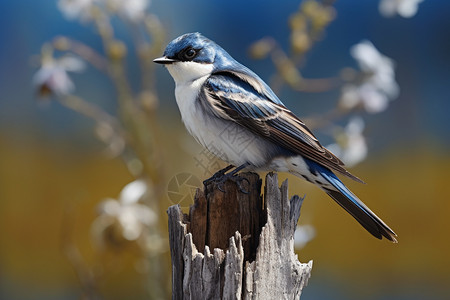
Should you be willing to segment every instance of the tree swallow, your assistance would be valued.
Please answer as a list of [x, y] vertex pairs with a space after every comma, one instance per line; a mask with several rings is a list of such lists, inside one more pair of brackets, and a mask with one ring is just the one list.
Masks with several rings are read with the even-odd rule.
[[[395, 233], [340, 181], [333, 171], [359, 182], [363, 182], [345, 169], [343, 162], [322, 146], [305, 124], [285, 106], [264, 81], [252, 71], [235, 60], [220, 46], [198, 33], [187, 33], [169, 43], [164, 52], [164, 56], [154, 60], [155, 63], [164, 64], [175, 81], [175, 97], [184, 123], [187, 129], [196, 140], [214, 154], [237, 168], [227, 174], [235, 175], [240, 169], [288, 172], [313, 183], [324, 191], [359, 222], [369, 232], [378, 239], [384, 237], [393, 242], [397, 242]], [[223, 176], [229, 167], [217, 173]]]

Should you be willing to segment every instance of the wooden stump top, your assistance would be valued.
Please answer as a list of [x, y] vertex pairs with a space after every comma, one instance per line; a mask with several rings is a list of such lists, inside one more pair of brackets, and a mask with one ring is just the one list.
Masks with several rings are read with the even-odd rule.
[[169, 234], [172, 262], [172, 299], [298, 299], [310, 276], [312, 261], [307, 264], [300, 264], [294, 251], [294, 242], [293, 238], [303, 199], [295, 196], [289, 200], [287, 180], [279, 189], [277, 175], [272, 173], [267, 174], [264, 196], [261, 195], [261, 179], [254, 173], [239, 174], [248, 180], [244, 188], [249, 193], [243, 193], [232, 180], [225, 183], [224, 192], [220, 191], [214, 182], [209, 183], [202, 192], [199, 188], [188, 215], [183, 214], [178, 205], [172, 206], [168, 209], [169, 219]]

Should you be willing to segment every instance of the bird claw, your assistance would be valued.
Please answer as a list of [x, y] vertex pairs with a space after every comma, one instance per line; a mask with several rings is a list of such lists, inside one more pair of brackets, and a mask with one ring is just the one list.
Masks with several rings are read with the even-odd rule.
[[240, 192], [244, 194], [249, 194], [249, 190], [246, 190], [242, 188], [242, 183], [243, 181], [247, 182], [247, 185], [250, 189], [250, 182], [247, 178], [241, 177], [239, 175], [240, 180], [238, 181], [237, 182], [238, 187]]
[[230, 165], [220, 170], [215, 173], [209, 178], [203, 181], [203, 184], [206, 185], [211, 182], [220, 180], [225, 174], [226, 172], [234, 167], [233, 165]]
[[241, 193], [247, 194], [250, 192], [246, 190], [242, 187], [242, 182], [247, 182], [248, 187], [250, 184], [249, 180], [236, 174], [242, 167], [237, 168], [237, 169], [227, 173], [226, 172], [234, 167], [233, 165], [230, 165], [225, 168], [220, 170], [217, 172], [211, 177], [203, 181], [203, 184], [206, 185], [211, 182], [216, 182], [217, 186], [220, 191], [225, 193], [224, 187], [225, 181], [230, 180], [236, 183]]
[[246, 182], [249, 187], [250, 183], [248, 179], [239, 175], [228, 173], [230, 174], [225, 174], [220, 178], [216, 182], [218, 188], [221, 192], [225, 193], [224, 186], [225, 182], [228, 180], [235, 182], [240, 192], [244, 194], [249, 194], [249, 191], [244, 189], [242, 183]]

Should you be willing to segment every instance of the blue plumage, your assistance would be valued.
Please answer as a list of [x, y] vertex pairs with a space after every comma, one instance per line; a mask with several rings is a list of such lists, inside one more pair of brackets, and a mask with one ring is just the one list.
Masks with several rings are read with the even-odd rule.
[[[373, 235], [380, 239], [384, 237], [396, 243], [396, 234], [344, 185], [333, 172], [337, 172], [359, 182], [363, 181], [347, 171], [341, 161], [329, 151], [322, 146], [306, 125], [285, 106], [265, 82], [253, 72], [235, 60], [220, 46], [198, 33], [190, 33], [178, 37], [167, 46], [163, 57], [153, 60], [157, 63], [165, 64], [176, 83], [176, 99], [184, 122], [189, 132], [206, 148], [231, 164], [238, 166], [237, 170], [246, 168], [289, 172], [314, 184], [322, 189]], [[237, 145], [218, 137], [225, 130], [241, 133], [240, 139], [251, 142]]]
[[326, 168], [310, 160], [305, 160], [310, 168], [312, 173], [325, 179], [327, 184], [318, 184], [323, 190], [358, 221], [363, 227], [376, 237], [380, 239], [384, 236], [396, 243], [395, 233], [377, 216], [355, 195], [351, 192], [333, 172]]

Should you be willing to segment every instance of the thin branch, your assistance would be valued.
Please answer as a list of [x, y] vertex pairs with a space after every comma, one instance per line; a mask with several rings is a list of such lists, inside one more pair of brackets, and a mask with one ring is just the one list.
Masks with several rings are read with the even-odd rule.
[[105, 122], [109, 124], [114, 128], [118, 130], [120, 134], [124, 134], [124, 130], [121, 128], [120, 124], [117, 119], [113, 116], [109, 114], [100, 107], [90, 102], [86, 101], [80, 97], [73, 95], [68, 95], [66, 96], [57, 98], [58, 102], [66, 107], [71, 109], [97, 122]]
[[296, 62], [283, 51], [276, 41], [273, 41], [273, 45], [271, 51], [271, 59], [278, 71], [278, 72], [274, 74], [271, 80], [273, 89], [278, 92], [282, 87], [284, 83], [288, 83], [291, 88], [296, 91], [315, 93], [328, 91], [341, 86], [343, 81], [339, 77], [319, 78], [314, 79], [304, 78], [300, 70], [296, 66]]
[[64, 106], [85, 116], [93, 120], [97, 123], [97, 135], [108, 147], [109, 154], [113, 157], [123, 154], [126, 146], [126, 142], [129, 138], [128, 134], [122, 127], [117, 119], [103, 110], [98, 106], [74, 95], [68, 95], [68, 96], [57, 98], [58, 102]]
[[297, 33], [301, 33], [301, 37], [306, 36], [305, 46], [288, 55], [280, 46], [275, 39], [269, 37], [264, 39], [271, 45], [270, 53], [272, 61], [278, 71], [272, 77], [272, 83], [274, 91], [279, 91], [286, 82], [294, 91], [309, 92], [323, 92], [331, 90], [342, 85], [342, 80], [338, 77], [312, 79], [305, 79], [299, 70], [304, 61], [305, 54], [312, 49], [314, 44], [318, 41], [329, 24], [334, 18], [334, 9], [332, 8], [333, 0], [315, 1], [310, 0], [302, 3], [300, 10], [291, 16], [302, 21], [300, 27], [297, 26], [292, 28], [292, 34]]
[[60, 36], [55, 38], [52, 42], [52, 46], [56, 49], [62, 51], [67, 50], [65, 51], [70, 51], [79, 56], [89, 63], [94, 67], [100, 71], [107, 73], [109, 72], [109, 67], [108, 60], [102, 55], [89, 46], [85, 44], [80, 41], [69, 38], [64, 36]]

